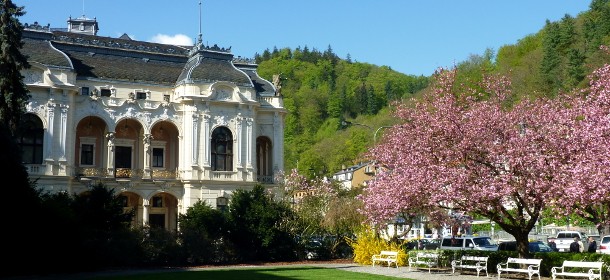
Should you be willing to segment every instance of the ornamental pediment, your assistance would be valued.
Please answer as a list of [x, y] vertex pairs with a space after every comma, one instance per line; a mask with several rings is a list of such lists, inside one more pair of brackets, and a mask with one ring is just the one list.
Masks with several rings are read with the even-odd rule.
[[233, 101], [235, 100], [234, 96], [234, 92], [233, 88], [226, 86], [220, 86], [213, 88], [212, 93], [210, 96], [210, 100], [221, 101]]

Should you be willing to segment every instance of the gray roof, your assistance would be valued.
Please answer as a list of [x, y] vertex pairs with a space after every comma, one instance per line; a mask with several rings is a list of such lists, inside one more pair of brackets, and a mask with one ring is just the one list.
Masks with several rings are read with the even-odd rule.
[[268, 95], [275, 92], [271, 83], [258, 76], [255, 64], [233, 63], [233, 56], [229, 50], [215, 46], [211, 48], [199, 45], [193, 52], [190, 47], [136, 41], [124, 36], [115, 38], [50, 30], [31, 30], [26, 29], [23, 33], [24, 47], [21, 52], [28, 57], [30, 62], [35, 62], [51, 67], [74, 67], [79, 79], [87, 79], [91, 78], [135, 82], [141, 82], [164, 85], [174, 85], [185, 82], [198, 83], [208, 83], [220, 81], [230, 82], [240, 86], [253, 86], [258, 94]]

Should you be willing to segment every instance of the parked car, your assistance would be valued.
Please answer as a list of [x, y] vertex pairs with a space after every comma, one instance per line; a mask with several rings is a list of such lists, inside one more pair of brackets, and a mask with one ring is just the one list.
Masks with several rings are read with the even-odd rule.
[[309, 241], [308, 241], [305, 247], [305, 255], [306, 259], [311, 260], [317, 259], [320, 258], [320, 252], [323, 248], [323, 245], [321, 241], [317, 240], [311, 240]]
[[429, 250], [434, 250], [439, 248], [441, 243], [441, 239], [429, 239], [424, 245], [424, 249]]
[[[529, 248], [529, 252], [533, 253], [540, 252], [553, 252], [552, 248], [548, 246], [548, 245], [541, 241], [531, 241], [533, 242], [529, 242], [528, 246]], [[503, 241], [505, 242], [501, 242], [498, 246], [498, 250], [501, 251], [517, 251], [517, 245], [516, 241]]]
[[423, 239], [415, 239], [411, 240], [406, 243], [406, 249], [412, 250], [415, 249], [420, 249], [431, 250], [436, 249], [439, 247], [440, 241], [439, 239], [425, 238], [421, 238]]
[[606, 254], [610, 254], [610, 235], [606, 235], [602, 237], [600, 242], [598, 245], [598, 249], [599, 253]]
[[587, 236], [584, 232], [576, 231], [559, 231], [554, 239], [555, 239], [556, 246], [559, 252], [569, 252], [569, 248], [571, 243], [573, 242], [575, 237], [578, 237], [583, 244], [586, 252], [588, 245], [588, 241]]
[[490, 237], [480, 236], [468, 236], [454, 237], [448, 236], [442, 238], [440, 249], [443, 250], [473, 250], [494, 251], [498, 251], [498, 246]]

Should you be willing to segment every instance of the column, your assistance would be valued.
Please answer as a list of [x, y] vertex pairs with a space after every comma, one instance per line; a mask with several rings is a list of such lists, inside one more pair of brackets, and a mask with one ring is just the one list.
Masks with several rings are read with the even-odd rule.
[[204, 115], [203, 118], [203, 127], [204, 125], [203, 132], [203, 149], [204, 165], [206, 166], [210, 166], [210, 153], [211, 155], [210, 148], [211, 141], [210, 140], [210, 135], [211, 117], [208, 115]]
[[235, 133], [236, 133], [235, 137], [235, 141], [234, 141], [236, 146], [234, 150], [236, 154], [237, 162], [237, 168], [241, 168], [242, 166], [243, 159], [242, 158], [242, 153], [243, 141], [246, 141], [246, 137], [242, 137], [244, 136], [242, 122], [243, 124], [244, 119], [245, 118], [241, 117], [241, 113], [239, 113], [236, 119], [236, 126]]
[[199, 138], [199, 133], [198, 129], [199, 123], [199, 115], [196, 113], [192, 115], [192, 119], [191, 138], [192, 136], [191, 145], [192, 156], [191, 161], [191, 166], [196, 166], [198, 165], [198, 161], [199, 145], [198, 146]]
[[249, 169], [253, 167], [252, 163], [253, 157], [256, 153], [256, 143], [254, 140], [254, 135], [253, 131], [254, 119], [249, 117], [246, 121], [247, 126], [246, 127], [246, 135], [247, 139], [246, 152], [246, 165]]
[[51, 99], [47, 105], [47, 121], [48, 127], [46, 131], [47, 136], [45, 140], [45, 144], [46, 152], [45, 150], [46, 161], [54, 161], [54, 141], [55, 137], [54, 132], [54, 119], [55, 109], [56, 103], [51, 103]]
[[69, 105], [60, 105], [61, 107], [61, 113], [60, 120], [61, 118], [60, 127], [60, 133], [61, 137], [59, 137], [59, 154], [60, 152], [59, 159], [61, 161], [67, 161], [66, 156], [66, 144], [68, 135], [67, 134], [67, 122], [69, 107]]

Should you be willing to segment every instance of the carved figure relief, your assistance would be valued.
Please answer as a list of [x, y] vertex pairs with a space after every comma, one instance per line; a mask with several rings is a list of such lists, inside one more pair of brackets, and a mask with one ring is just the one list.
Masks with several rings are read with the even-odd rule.
[[216, 95], [215, 100], [230, 100], [232, 99], [232, 95], [230, 91], [229, 93], [229, 90], [223, 88], [216, 90]]
[[26, 70], [25, 72], [24, 70], [24, 77], [23, 82], [26, 84], [43, 83], [43, 73], [39, 71], [30, 70]]
[[275, 94], [277, 96], [281, 96], [281, 92], [282, 82], [281, 74], [276, 74], [274, 75], [273, 76], [273, 80], [272, 82], [276, 89]]

